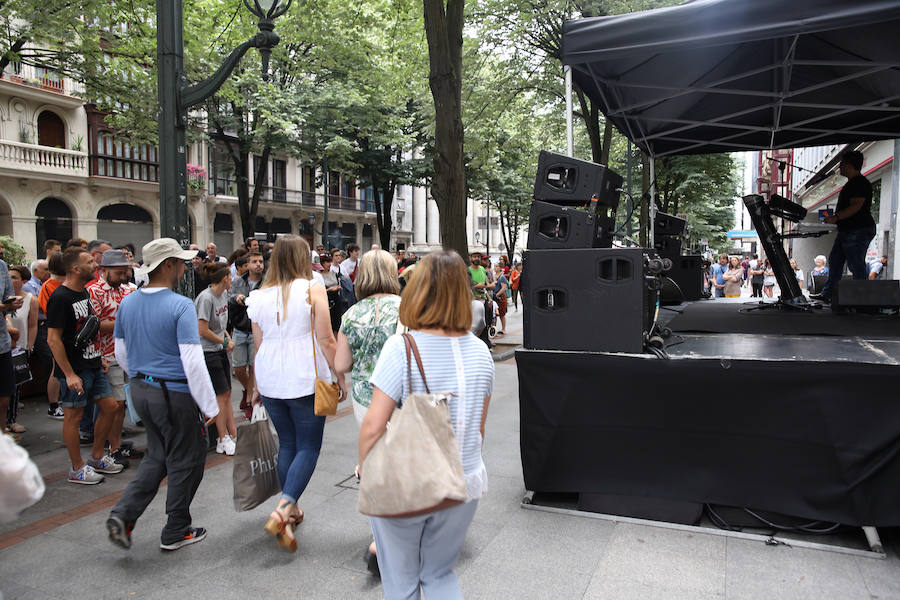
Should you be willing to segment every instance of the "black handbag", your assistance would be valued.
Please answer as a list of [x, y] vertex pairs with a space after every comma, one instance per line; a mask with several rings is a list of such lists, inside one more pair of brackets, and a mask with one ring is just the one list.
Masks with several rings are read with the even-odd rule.
[[11, 358], [13, 367], [15, 385], [17, 386], [22, 385], [32, 380], [32, 374], [29, 367], [29, 353], [24, 351], [13, 354]]
[[90, 314], [85, 320], [73, 339], [76, 350], [82, 351], [86, 349], [94, 340], [99, 332], [100, 328], [100, 322], [98, 318], [95, 314]]

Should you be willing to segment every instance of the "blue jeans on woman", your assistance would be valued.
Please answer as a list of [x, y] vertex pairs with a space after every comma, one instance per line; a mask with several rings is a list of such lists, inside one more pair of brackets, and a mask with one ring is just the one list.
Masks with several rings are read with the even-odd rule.
[[829, 275], [826, 283], [821, 292], [822, 297], [830, 299], [833, 294], [835, 285], [842, 278], [845, 262], [851, 272], [854, 280], [864, 280], [867, 276], [865, 258], [869, 245], [876, 232], [875, 227], [865, 227], [846, 231], [838, 232], [828, 259]]
[[291, 399], [283, 399], [260, 396], [279, 437], [279, 447], [277, 470], [282, 489], [282, 498], [296, 503], [308, 484], [317, 463], [322, 443], [325, 417], [314, 415], [314, 395]]

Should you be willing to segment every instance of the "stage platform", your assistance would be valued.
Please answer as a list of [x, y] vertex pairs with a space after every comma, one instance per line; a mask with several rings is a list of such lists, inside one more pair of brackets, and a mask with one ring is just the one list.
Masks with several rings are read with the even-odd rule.
[[582, 498], [621, 499], [621, 515], [632, 516], [628, 509], [642, 499], [680, 506], [708, 504], [755, 509], [812, 520], [856, 526], [900, 526], [900, 407], [895, 391], [900, 388], [900, 318], [834, 314], [829, 310], [801, 313], [773, 310], [746, 312], [747, 302], [712, 300], [681, 305], [660, 318], [675, 332], [667, 341], [669, 361], [650, 355], [519, 350], [516, 355], [520, 386], [521, 452], [526, 489], [541, 494], [578, 493]]

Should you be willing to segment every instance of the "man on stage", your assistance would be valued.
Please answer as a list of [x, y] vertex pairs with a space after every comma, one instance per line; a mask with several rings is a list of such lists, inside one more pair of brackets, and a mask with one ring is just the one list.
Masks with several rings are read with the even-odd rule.
[[837, 223], [838, 232], [829, 256], [829, 276], [820, 294], [810, 297], [830, 303], [836, 282], [840, 280], [846, 263], [855, 280], [864, 280], [867, 276], [865, 258], [868, 247], [875, 234], [875, 223], [871, 214], [872, 192], [872, 185], [861, 173], [864, 155], [858, 151], [851, 151], [844, 154], [839, 165], [839, 173], [848, 179], [840, 193], [835, 213], [824, 220], [828, 223]]

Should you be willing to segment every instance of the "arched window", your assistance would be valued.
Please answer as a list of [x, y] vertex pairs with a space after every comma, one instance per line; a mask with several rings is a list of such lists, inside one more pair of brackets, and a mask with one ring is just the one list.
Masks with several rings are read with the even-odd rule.
[[137, 260], [141, 259], [140, 254], [144, 245], [153, 239], [153, 219], [149, 212], [139, 206], [123, 203], [106, 205], [100, 209], [97, 214], [98, 223], [97, 228], [98, 238], [109, 240], [114, 248], [131, 242], [135, 247]]
[[44, 242], [49, 239], [58, 240], [63, 246], [72, 236], [72, 214], [67, 204], [58, 198], [49, 197], [40, 201], [35, 212], [36, 218], [36, 246], [38, 250], [38, 254], [42, 256]]
[[37, 118], [38, 138], [38, 145], [61, 148], [66, 148], [65, 125], [61, 118], [51, 111], [45, 110], [40, 113]]

